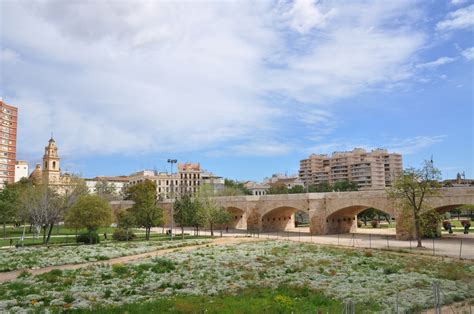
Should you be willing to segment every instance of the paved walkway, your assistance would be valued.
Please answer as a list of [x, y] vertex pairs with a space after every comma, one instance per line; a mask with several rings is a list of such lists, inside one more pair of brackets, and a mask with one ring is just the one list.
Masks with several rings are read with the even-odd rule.
[[[231, 238], [227, 237], [225, 238], [218, 238], [212, 239], [210, 243], [180, 247], [178, 248], [174, 248], [158, 250], [146, 253], [139, 254], [119, 257], [110, 259], [105, 261], [90, 262], [78, 264], [70, 264], [54, 266], [51, 266], [33, 270], [27, 269], [31, 274], [36, 275], [43, 274], [55, 269], [66, 270], [72, 270], [95, 265], [107, 264], [110, 265], [120, 263], [126, 263], [131, 261], [163, 255], [173, 252], [180, 251], [189, 251], [210, 245], [219, 245], [236, 244], [244, 242], [259, 241], [259, 238]], [[5, 272], [0, 272], [0, 283], [16, 279], [23, 270], [15, 270], [17, 271]]]
[[[408, 241], [396, 240], [395, 235], [365, 234], [358, 234], [320, 235], [316, 236], [312, 235], [308, 232], [304, 232], [294, 229], [290, 231], [278, 232], [269, 232], [261, 233], [256, 231], [252, 232], [245, 230], [233, 229], [222, 233], [223, 237], [251, 237], [265, 239], [284, 239], [299, 242], [306, 242], [338, 246], [361, 248], [381, 249], [388, 250], [402, 250], [418, 254], [454, 257], [452, 258], [474, 259], [474, 237], [472, 234], [466, 235], [461, 234], [447, 235], [439, 239], [424, 239], [422, 242], [424, 248], [416, 248], [417, 244], [416, 241]], [[199, 235], [210, 235], [210, 230], [200, 230]], [[184, 229], [186, 233], [193, 234], [193, 229]], [[220, 229], [214, 232], [214, 236], [220, 236]], [[181, 229], [174, 229], [177, 235], [181, 234]], [[161, 228], [154, 231], [162, 232]]]

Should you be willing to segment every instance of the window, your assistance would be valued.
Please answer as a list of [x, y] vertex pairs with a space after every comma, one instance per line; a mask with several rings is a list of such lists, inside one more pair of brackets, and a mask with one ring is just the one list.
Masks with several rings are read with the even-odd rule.
[[52, 166], [53, 169], [57, 168], [56, 167], [56, 163], [57, 162], [53, 161]]

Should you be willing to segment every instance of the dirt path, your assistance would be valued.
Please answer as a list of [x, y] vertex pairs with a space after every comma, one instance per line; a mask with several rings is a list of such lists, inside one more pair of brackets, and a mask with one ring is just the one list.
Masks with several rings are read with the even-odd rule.
[[[163, 255], [173, 252], [180, 251], [190, 251], [201, 247], [205, 247], [208, 245], [219, 245], [236, 244], [244, 242], [261, 241], [261, 239], [251, 238], [234, 238], [224, 237], [211, 240], [211, 242], [204, 244], [187, 246], [176, 248], [164, 249], [133, 255], [124, 256], [110, 259], [105, 261], [99, 261], [76, 264], [68, 264], [64, 265], [50, 266], [38, 269], [27, 269], [31, 274], [36, 275], [43, 274], [55, 269], [66, 270], [72, 270], [94, 265], [106, 264], [110, 265], [120, 263], [126, 263], [131, 261]], [[16, 279], [19, 275], [25, 269], [8, 272], [4, 272], [0, 273], [0, 283]]]

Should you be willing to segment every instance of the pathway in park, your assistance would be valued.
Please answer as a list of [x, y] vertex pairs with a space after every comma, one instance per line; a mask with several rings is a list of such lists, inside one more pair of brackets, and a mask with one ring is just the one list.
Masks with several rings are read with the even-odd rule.
[[[110, 259], [105, 261], [90, 262], [78, 264], [70, 264], [45, 267], [44, 268], [28, 270], [31, 274], [36, 275], [43, 274], [55, 269], [66, 270], [72, 270], [94, 265], [108, 264], [110, 265], [120, 263], [126, 263], [131, 261], [163, 255], [173, 252], [180, 251], [190, 251], [201, 247], [205, 247], [209, 245], [221, 245], [236, 244], [244, 242], [258, 241], [263, 239], [243, 237], [233, 238], [228, 237], [218, 238], [212, 239], [210, 243], [180, 247], [178, 248], [163, 249], [141, 254], [124, 256]], [[16, 279], [23, 270], [15, 270], [17, 271], [5, 272], [0, 272], [0, 283]]]
[[[359, 248], [378, 249], [398, 251], [401, 250], [417, 254], [444, 256], [455, 258], [470, 259], [474, 259], [474, 234], [470, 234], [466, 235], [459, 233], [452, 235], [445, 235], [441, 238], [435, 239], [422, 239], [423, 248], [416, 248], [417, 244], [416, 241], [408, 241], [396, 240], [395, 235], [385, 234], [373, 234], [366, 231], [362, 233], [327, 235], [311, 235], [307, 229], [309, 228], [297, 228], [289, 231], [271, 232], [263, 232], [234, 229], [222, 232], [223, 237], [251, 237], [259, 239], [281, 239], [299, 242], [308, 242], [318, 244]], [[210, 235], [210, 230], [201, 230], [198, 235]], [[221, 236], [220, 230], [214, 231], [214, 236], [219, 237]], [[193, 234], [193, 229], [184, 229], [186, 233]], [[181, 229], [174, 229], [177, 235], [181, 235]], [[154, 231], [161, 232], [161, 228]]]

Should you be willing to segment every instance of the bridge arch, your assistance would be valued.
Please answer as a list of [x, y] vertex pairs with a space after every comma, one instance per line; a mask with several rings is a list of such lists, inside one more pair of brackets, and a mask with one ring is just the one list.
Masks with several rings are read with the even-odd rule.
[[379, 208], [374, 206], [365, 205], [359, 204], [361, 205], [352, 205], [337, 209], [330, 214], [326, 218], [326, 227], [327, 225], [326, 234], [352, 233], [357, 231], [357, 215], [365, 210], [369, 208], [374, 208], [389, 215], [393, 217], [394, 213], [389, 210]]
[[289, 206], [281, 206], [267, 211], [264, 215], [261, 216], [261, 226], [263, 231], [283, 231], [295, 228], [295, 213], [301, 209]]
[[230, 207], [225, 207], [225, 210], [229, 212], [232, 216], [232, 220], [228, 223], [228, 227], [232, 229], [247, 229], [247, 216], [246, 211], [240, 208], [232, 206], [228, 206]]

